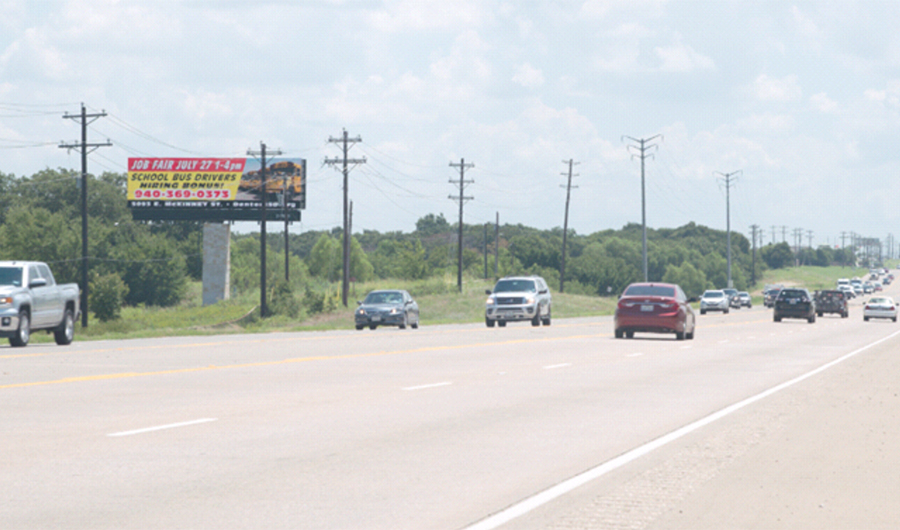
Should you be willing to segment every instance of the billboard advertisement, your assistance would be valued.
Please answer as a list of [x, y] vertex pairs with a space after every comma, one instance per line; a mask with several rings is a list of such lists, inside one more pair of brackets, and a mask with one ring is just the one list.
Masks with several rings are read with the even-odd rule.
[[300, 210], [305, 209], [306, 183], [306, 162], [302, 159], [274, 159], [267, 161], [265, 173], [261, 169], [260, 161], [252, 158], [128, 158], [127, 201], [134, 218], [140, 220], [181, 220], [218, 221], [261, 220], [263, 206], [265, 202], [267, 220], [300, 220]]

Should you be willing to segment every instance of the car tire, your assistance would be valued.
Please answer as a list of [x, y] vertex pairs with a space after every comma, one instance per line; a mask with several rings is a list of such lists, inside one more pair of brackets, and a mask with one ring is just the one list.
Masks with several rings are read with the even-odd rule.
[[531, 319], [531, 324], [533, 327], [540, 326], [541, 322], [540, 314], [540, 310], [539, 305], [535, 312], [535, 316]]
[[497, 325], [500, 327], [506, 327], [507, 322], [500, 320], [502, 321], [497, 321]]
[[542, 319], [542, 324], [545, 326], [550, 326], [551, 324], [551, 314], [548, 310], [548, 313], [544, 319]]
[[695, 328], [693, 328], [690, 333], [685, 333], [685, 338], [688, 340], [693, 340], [695, 335]]
[[868, 322], [869, 321], [869, 317], [868, 316], [864, 316], [864, 321]]
[[614, 335], [616, 339], [621, 339], [624, 337], [624, 333], [623, 331], [619, 329], [615, 329], [614, 331]]
[[63, 320], [60, 324], [60, 326], [54, 330], [54, 337], [57, 345], [70, 345], [74, 338], [74, 316], [71, 309], [67, 308], [64, 313]]
[[701, 308], [700, 313], [701, 315], [705, 315], [706, 314], [706, 310], [702, 310]]
[[626, 331], [625, 333], [625, 337], [628, 339], [633, 339], [634, 337], [634, 332], [632, 331]]
[[495, 321], [488, 318], [485, 318], [485, 321], [486, 327], [491, 328], [493, 328], [495, 324]]
[[808, 323], [812, 324], [816, 322], [816, 316], [814, 315], [808, 318]]
[[408, 324], [408, 314], [404, 314], [404, 318], [403, 320], [398, 326], [400, 330], [406, 329], [406, 328]]
[[773, 316], [774, 322], [781, 322], [782, 318], [779, 316]]
[[683, 341], [685, 338], [685, 333], [683, 332], [677, 332], [675, 333], [676, 337], [676, 340], [681, 341]]
[[378, 326], [374, 324], [370, 324], [369, 327], [371, 330], [375, 330], [377, 327]]
[[355, 324], [355, 329], [357, 330], [361, 330], [366, 326], [357, 324], [356, 326]]
[[722, 312], [725, 314], [729, 314], [730, 310], [728, 309], [726, 309]]
[[19, 315], [19, 326], [15, 333], [16, 334], [8, 339], [12, 347], [23, 347], [27, 345], [30, 339], [30, 314], [26, 311], [21, 311]]
[[417, 316], [417, 320], [413, 323], [410, 325], [412, 329], [418, 329], [419, 325], [418, 317]]
[[823, 315], [823, 313], [822, 312], [818, 312], [817, 315], [818, 317], [822, 317]]

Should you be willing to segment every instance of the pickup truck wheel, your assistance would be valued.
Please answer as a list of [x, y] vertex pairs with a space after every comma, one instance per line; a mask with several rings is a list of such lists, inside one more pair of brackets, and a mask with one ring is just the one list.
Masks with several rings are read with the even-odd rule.
[[15, 347], [23, 347], [27, 345], [30, 339], [30, 313], [22, 311], [19, 316], [19, 326], [14, 336], [9, 338], [10, 344]]
[[54, 334], [55, 342], [59, 345], [69, 345], [73, 341], [74, 335], [74, 316], [71, 309], [66, 309], [64, 315], [63, 320], [58, 328], [54, 329]]

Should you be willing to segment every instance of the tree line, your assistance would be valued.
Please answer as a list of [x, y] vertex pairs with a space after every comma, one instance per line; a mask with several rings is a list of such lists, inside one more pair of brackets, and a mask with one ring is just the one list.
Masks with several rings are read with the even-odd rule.
[[[121, 306], [173, 306], [183, 301], [189, 282], [202, 279], [202, 222], [134, 222], [126, 205], [126, 175], [105, 172], [99, 176], [88, 175], [90, 306], [102, 318], [115, 318]], [[0, 250], [4, 259], [38, 260], [50, 263], [59, 283], [80, 281], [81, 249], [80, 172], [46, 169], [26, 178], [0, 173]], [[442, 213], [421, 216], [412, 232], [380, 232], [368, 229], [352, 236], [350, 274], [357, 283], [385, 278], [406, 281], [456, 277], [458, 225], [449, 223]], [[286, 250], [283, 237], [268, 238], [267, 283], [272, 288], [273, 312], [295, 315], [335, 309], [338, 303], [337, 288], [342, 269], [342, 229], [290, 233]], [[560, 285], [562, 228], [544, 230], [517, 224], [503, 224], [497, 232], [494, 226], [463, 225], [463, 276], [473, 279], [522, 274], [542, 275], [551, 287]], [[567, 236], [565, 292], [592, 296], [617, 296], [629, 283], [643, 279], [641, 225], [635, 223], [582, 236], [572, 229]], [[726, 286], [726, 232], [690, 223], [678, 228], [648, 229], [648, 275], [651, 280], [679, 283], [690, 296], [698, 296], [705, 289]], [[852, 253], [824, 246], [795, 253], [786, 243], [771, 244], [757, 250], [757, 260], [753, 260], [750, 241], [740, 233], [732, 233], [732, 278], [737, 290], [749, 290], [751, 276], [759, 277], [766, 268], [784, 268], [798, 263], [823, 266], [852, 262]], [[232, 234], [231, 259], [231, 289], [234, 296], [259, 292], [259, 233]], [[284, 281], [284, 252], [289, 252], [290, 282]]]

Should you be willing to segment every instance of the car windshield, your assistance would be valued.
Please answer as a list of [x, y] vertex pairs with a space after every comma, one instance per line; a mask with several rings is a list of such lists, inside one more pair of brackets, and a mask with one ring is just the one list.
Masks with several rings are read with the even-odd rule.
[[497, 282], [493, 291], [494, 293], [505, 292], [536, 292], [535, 282], [532, 280], [501, 280]]
[[397, 304], [402, 303], [402, 294], [398, 292], [372, 292], [367, 295], [364, 301], [365, 304]]
[[673, 297], [675, 296], [675, 289], [670, 286], [640, 285], [632, 285], [627, 288], [623, 295], [624, 296], [648, 296]]
[[7, 285], [19, 287], [22, 285], [22, 279], [23, 269], [20, 267], [0, 267], [0, 285]]
[[721, 298], [725, 296], [724, 292], [720, 291], [708, 291], [703, 294], [703, 298]]

